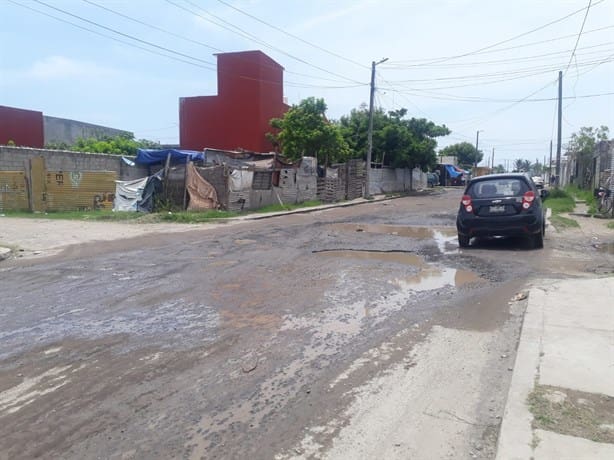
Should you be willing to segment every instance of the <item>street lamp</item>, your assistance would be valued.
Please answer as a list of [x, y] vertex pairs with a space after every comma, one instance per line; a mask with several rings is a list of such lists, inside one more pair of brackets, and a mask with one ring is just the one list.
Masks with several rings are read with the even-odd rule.
[[369, 121], [368, 132], [368, 145], [366, 165], [365, 186], [364, 198], [370, 198], [370, 175], [372, 152], [373, 118], [373, 111], [375, 87], [375, 67], [380, 64], [388, 60], [388, 58], [384, 58], [377, 62], [373, 61], [372, 66], [370, 89]]

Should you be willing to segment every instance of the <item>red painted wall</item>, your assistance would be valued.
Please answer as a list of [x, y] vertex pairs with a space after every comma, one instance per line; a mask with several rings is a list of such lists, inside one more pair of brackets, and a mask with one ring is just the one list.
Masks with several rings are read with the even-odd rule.
[[273, 146], [266, 138], [265, 134], [271, 130], [269, 123], [270, 118], [281, 117], [289, 108], [283, 101], [283, 68], [261, 51], [248, 51], [244, 52], [218, 54], [218, 95], [180, 98], [179, 114], [180, 126], [180, 145], [181, 149], [201, 150], [205, 148], [214, 148], [232, 150], [239, 148], [259, 152], [267, 152], [273, 150]]
[[0, 145], [6, 145], [9, 141], [13, 141], [16, 146], [22, 146], [36, 148], [44, 148], [44, 135], [43, 116], [42, 112], [27, 110], [4, 106], [0, 106]]

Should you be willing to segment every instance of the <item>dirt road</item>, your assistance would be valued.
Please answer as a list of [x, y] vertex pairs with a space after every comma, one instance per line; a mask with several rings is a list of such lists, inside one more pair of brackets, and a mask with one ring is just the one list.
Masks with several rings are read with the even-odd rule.
[[[460, 191], [445, 191], [438, 194], [222, 226], [168, 232], [160, 227], [129, 229], [100, 224], [100, 235], [88, 225], [85, 244], [69, 247], [51, 257], [42, 257], [68, 241], [80, 240], [73, 223], [43, 223], [30, 230], [19, 222], [21, 241], [0, 236], [0, 243], [43, 252], [37, 256], [0, 261], [0, 458], [332, 458], [492, 458], [515, 351], [525, 300], [514, 296], [543, 277], [581, 276], [605, 272], [614, 265], [607, 249], [608, 231], [548, 232], [544, 251], [526, 250], [520, 240], [483, 241], [468, 250], [458, 251], [453, 224]], [[49, 233], [68, 236], [46, 244], [40, 238]], [[3, 220], [0, 235], [10, 233]], [[122, 239], [110, 239], [118, 230]]]

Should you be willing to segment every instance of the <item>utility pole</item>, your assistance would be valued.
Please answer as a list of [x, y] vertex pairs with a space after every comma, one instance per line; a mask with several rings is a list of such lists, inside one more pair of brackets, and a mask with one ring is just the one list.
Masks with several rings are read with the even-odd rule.
[[479, 152], [478, 148], [479, 142], [479, 132], [482, 130], [477, 130], [476, 133], [476, 157], [474, 161], [474, 168], [477, 167], [477, 156]]
[[551, 181], [552, 175], [552, 160], [553, 142], [551, 138], [550, 145], [550, 154], [548, 168], [548, 182], [549, 184], [553, 181]]
[[364, 198], [370, 198], [370, 173], [372, 157], [373, 117], [374, 106], [375, 84], [375, 70], [376, 66], [388, 60], [388, 58], [385, 58], [377, 62], [372, 61], [370, 89], [369, 119], [368, 134], [368, 146], [366, 163], [365, 186]]
[[560, 183], [561, 155], [562, 126], [562, 71], [559, 71], [558, 99], [558, 126], [557, 141], [556, 164], [556, 182], [555, 186], [558, 188]]
[[494, 161], [495, 149], [493, 146], [492, 150], [491, 163], [491, 170], [494, 171]]

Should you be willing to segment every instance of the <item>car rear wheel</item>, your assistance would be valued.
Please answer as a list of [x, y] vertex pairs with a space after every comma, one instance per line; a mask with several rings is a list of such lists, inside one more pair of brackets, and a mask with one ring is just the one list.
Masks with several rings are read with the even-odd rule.
[[458, 239], [459, 247], [464, 248], [468, 247], [470, 242], [470, 237], [465, 235], [459, 234], [458, 235]]
[[539, 249], [543, 248], [543, 231], [542, 229], [539, 233], [531, 236], [531, 245], [533, 249]]

